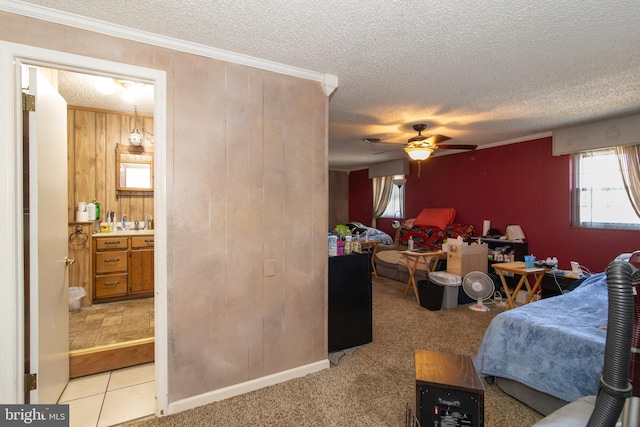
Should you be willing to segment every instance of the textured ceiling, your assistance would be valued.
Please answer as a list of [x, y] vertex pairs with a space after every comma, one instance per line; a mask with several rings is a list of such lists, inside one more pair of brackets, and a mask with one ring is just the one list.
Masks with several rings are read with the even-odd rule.
[[318, 3], [299, 0], [238, 1], [234, 0], [138, 0], [132, 3], [113, 0], [30, 0], [35, 4], [153, 33], [315, 71], [339, 76], [339, 87], [331, 97], [329, 123], [329, 160], [331, 169], [351, 170], [404, 155], [401, 150], [388, 152], [389, 144], [370, 145], [361, 140], [368, 136], [401, 143], [414, 134], [410, 125], [421, 122], [431, 125], [424, 134], [439, 133], [453, 138], [449, 143], [489, 144], [547, 132], [561, 127], [638, 112], [640, 108], [640, 3], [636, 0], [559, 0], [551, 1], [511, 0], [507, 1], [485, 0], [371, 0], [366, 2], [327, 0]]
[[133, 113], [136, 111], [140, 114], [153, 115], [154, 109], [153, 85], [132, 85], [132, 89], [128, 90], [122, 85], [117, 84], [112, 79], [115, 92], [108, 94], [104, 94], [99, 91], [96, 86], [96, 80], [100, 76], [89, 75], [60, 70], [58, 73], [58, 90], [64, 98], [68, 105], [95, 108], [111, 111], [116, 111], [128, 113]]

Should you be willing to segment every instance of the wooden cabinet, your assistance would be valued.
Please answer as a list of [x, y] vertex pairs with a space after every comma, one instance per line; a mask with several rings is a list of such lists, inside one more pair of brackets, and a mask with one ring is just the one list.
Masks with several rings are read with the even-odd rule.
[[129, 267], [129, 290], [132, 295], [145, 294], [153, 294], [154, 286], [154, 235], [136, 236], [130, 238]]
[[150, 234], [135, 236], [107, 236], [103, 237], [97, 236], [93, 238], [93, 259], [94, 283], [93, 295], [94, 302], [104, 302], [139, 297], [152, 296], [154, 289], [154, 236]]

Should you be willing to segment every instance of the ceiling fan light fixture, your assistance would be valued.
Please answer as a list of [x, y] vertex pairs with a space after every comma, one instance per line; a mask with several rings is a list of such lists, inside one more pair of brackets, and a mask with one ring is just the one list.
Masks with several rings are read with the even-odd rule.
[[405, 151], [409, 156], [412, 160], [416, 160], [420, 161], [428, 159], [433, 152], [434, 151], [432, 147], [425, 146], [419, 147], [411, 146], [407, 146], [409, 147], [405, 147]]

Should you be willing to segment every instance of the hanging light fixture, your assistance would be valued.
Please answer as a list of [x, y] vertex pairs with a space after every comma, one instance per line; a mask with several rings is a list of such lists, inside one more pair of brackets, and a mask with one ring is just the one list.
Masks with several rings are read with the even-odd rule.
[[419, 145], [409, 144], [405, 147], [405, 151], [409, 156], [412, 160], [416, 160], [420, 161], [425, 160], [430, 157], [434, 150], [431, 146], [427, 145]]
[[129, 135], [129, 138], [128, 138], [130, 145], [137, 146], [141, 146], [143, 142], [143, 137], [142, 135], [137, 128], [137, 121], [138, 115], [137, 110], [137, 106], [135, 106], [134, 127], [134, 128]]

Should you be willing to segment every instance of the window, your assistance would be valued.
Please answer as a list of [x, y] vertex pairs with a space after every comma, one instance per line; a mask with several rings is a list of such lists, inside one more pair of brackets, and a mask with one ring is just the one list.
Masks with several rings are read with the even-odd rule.
[[392, 193], [391, 198], [382, 216], [386, 218], [404, 218], [404, 186], [393, 185]]
[[614, 149], [607, 149], [578, 153], [573, 155], [574, 192], [573, 197], [573, 225], [582, 227], [605, 228], [640, 228], [640, 219], [635, 213], [624, 186], [623, 179], [619, 171], [620, 165]]

